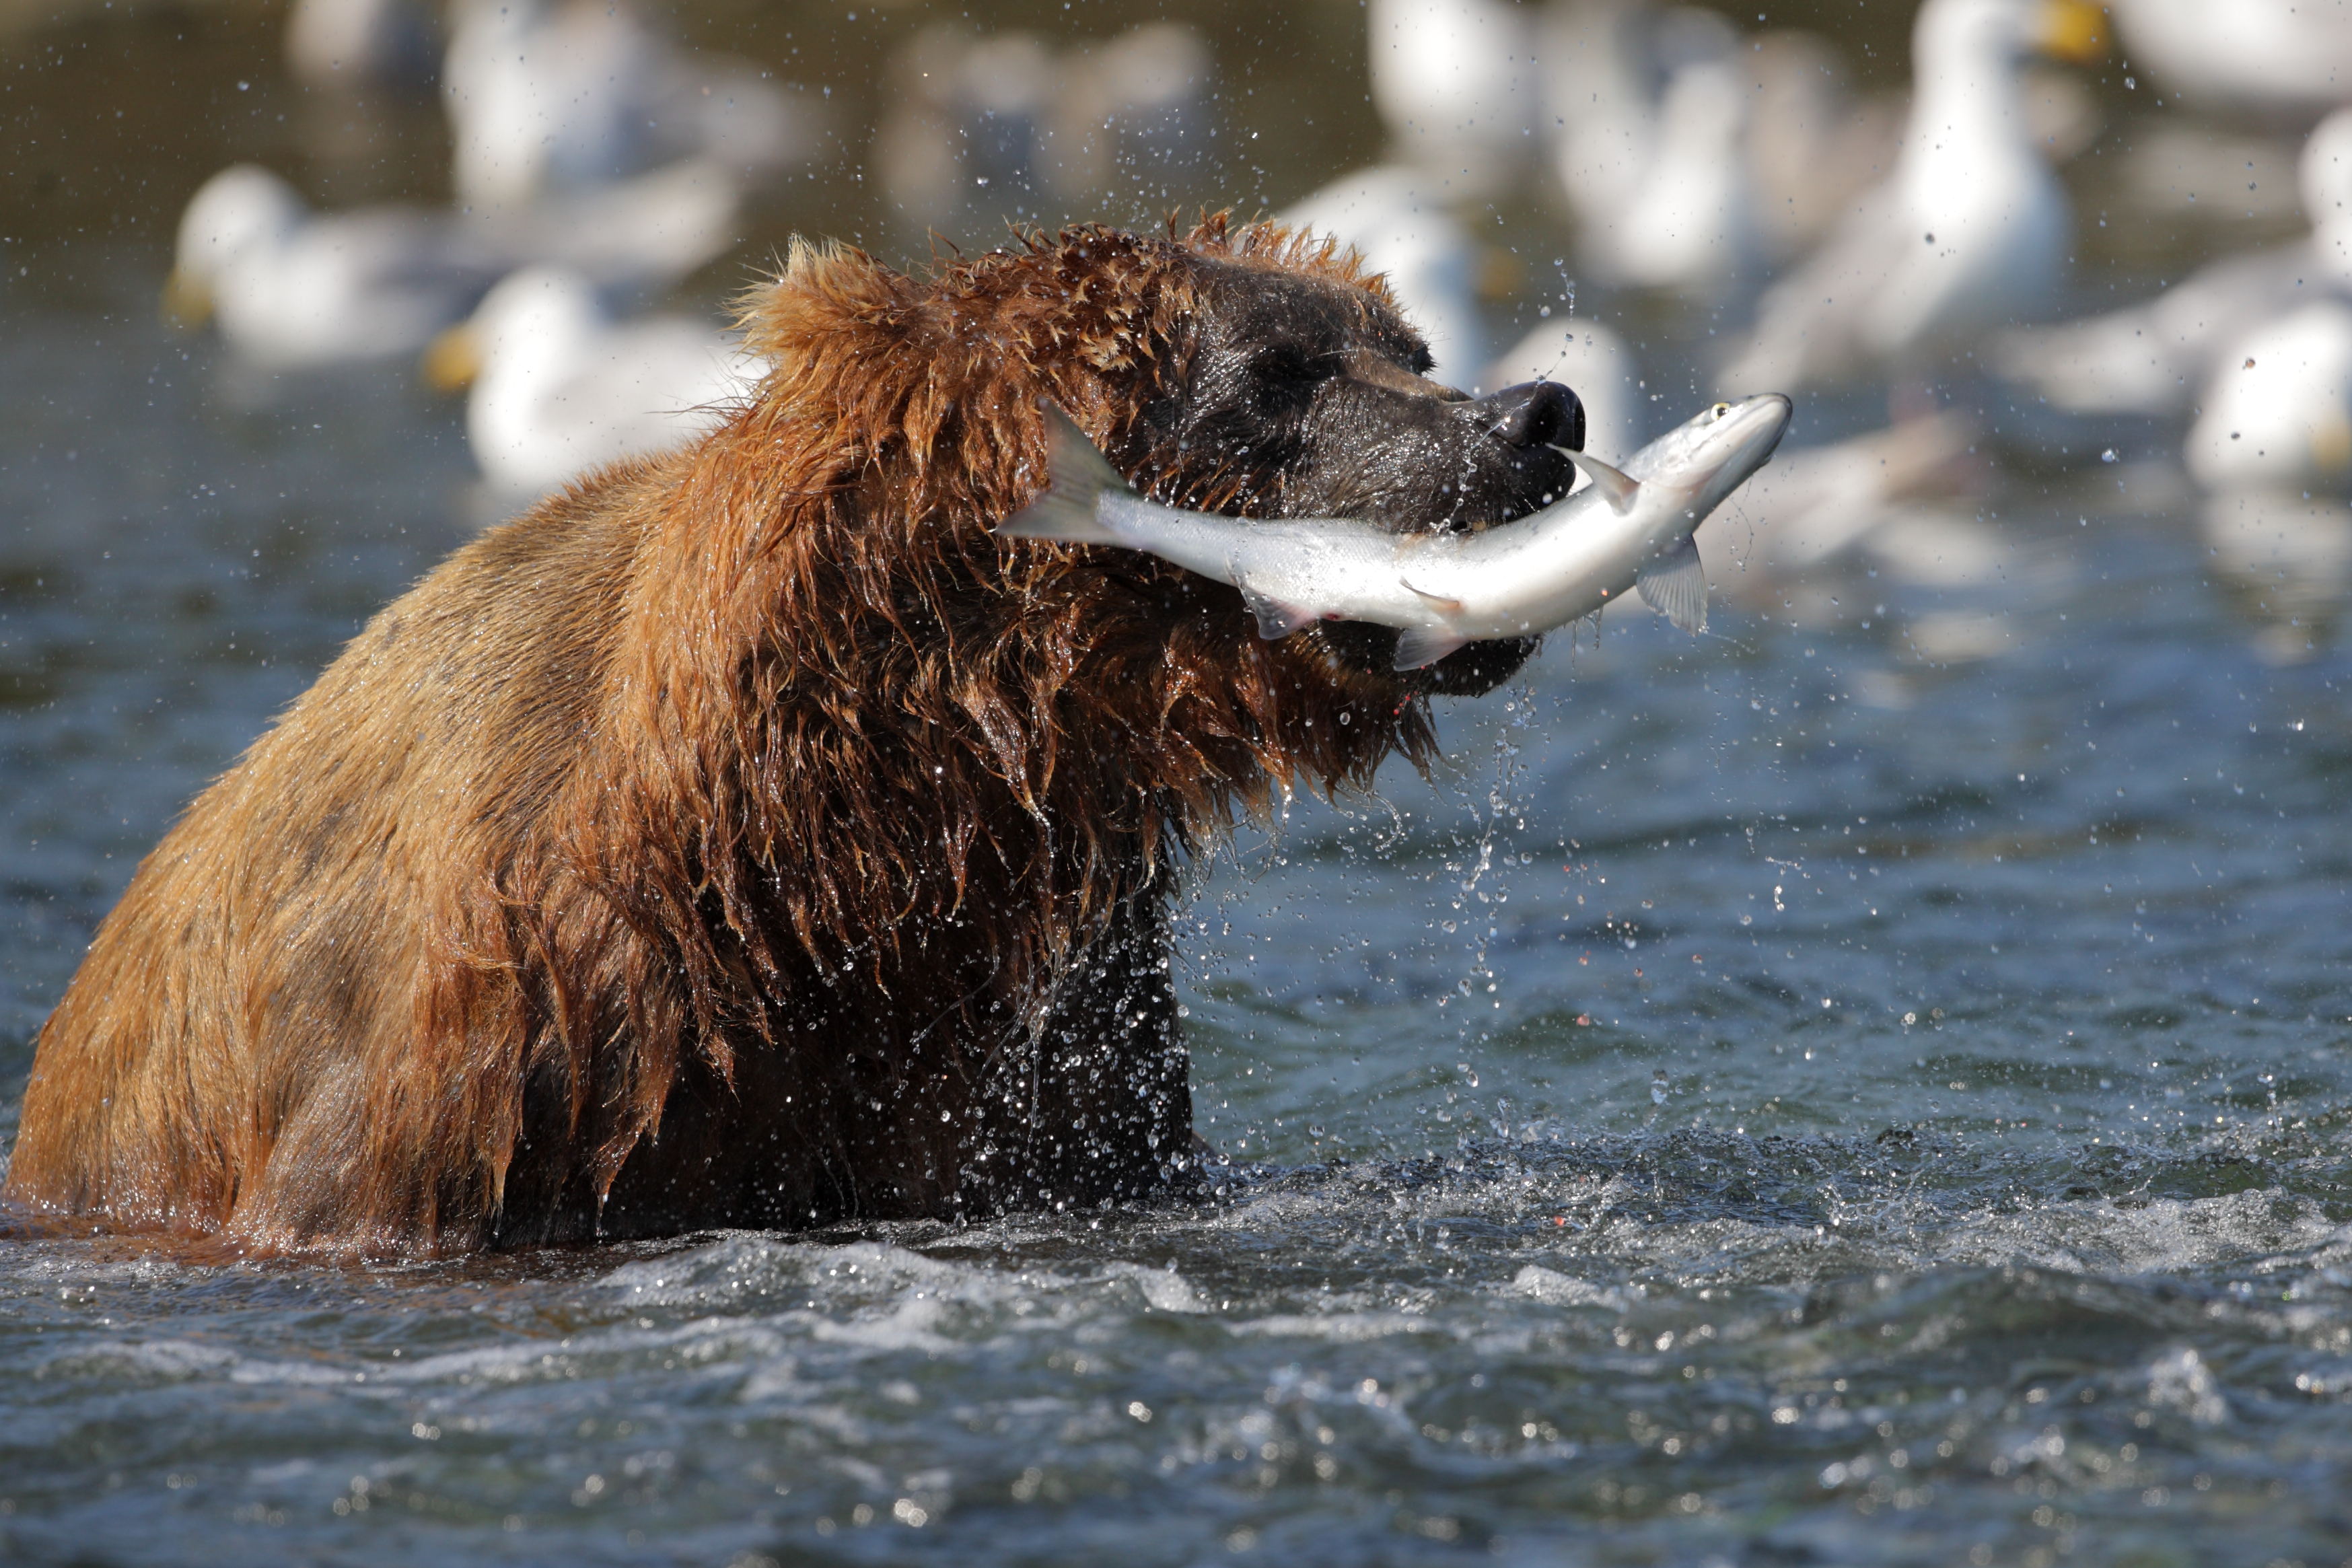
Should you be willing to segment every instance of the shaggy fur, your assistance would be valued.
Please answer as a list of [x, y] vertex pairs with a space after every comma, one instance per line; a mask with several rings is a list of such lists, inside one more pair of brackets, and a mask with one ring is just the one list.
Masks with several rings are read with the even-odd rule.
[[[1181, 1178], [1192, 1140], [1163, 913], [1175, 867], [1198, 838], [1284, 787], [1363, 787], [1388, 753], [1431, 753], [1423, 691], [1489, 687], [1525, 658], [1525, 645], [1478, 646], [1412, 680], [1386, 671], [1377, 628], [1260, 641], [1233, 592], [1137, 553], [999, 541], [987, 531], [1042, 484], [1041, 396], [1059, 403], [1160, 497], [1255, 516], [1349, 500], [1400, 527], [1459, 525], [1521, 512], [1567, 481], [1539, 442], [1567, 433], [1556, 408], [1506, 441], [1492, 437], [1527, 404], [1469, 405], [1412, 374], [1427, 357], [1352, 258], [1271, 228], [1211, 223], [1180, 239], [1081, 228], [913, 280], [852, 251], [803, 247], [747, 308], [749, 342], [778, 366], [753, 401], [688, 452], [599, 474], [460, 552], [381, 615], [144, 862], [41, 1036], [6, 1192], [19, 1205], [118, 1228], [216, 1236], [256, 1250], [410, 1253], [858, 1216], [944, 1215], [1145, 1196]], [[1375, 437], [1422, 432], [1451, 469], [1373, 497], [1345, 493]], [[1401, 410], [1346, 447], [1349, 389], [1385, 385]], [[1256, 364], [1286, 332], [1308, 345]]]

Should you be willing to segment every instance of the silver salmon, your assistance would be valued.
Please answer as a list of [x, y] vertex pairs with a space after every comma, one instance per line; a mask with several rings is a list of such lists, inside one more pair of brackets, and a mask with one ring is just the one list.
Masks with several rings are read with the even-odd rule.
[[1643, 600], [1685, 632], [1704, 630], [1708, 588], [1692, 531], [1736, 488], [1768, 460], [1790, 424], [1791, 402], [1780, 395], [1765, 395], [1713, 406], [1640, 449], [1620, 469], [1584, 453], [1562, 450], [1594, 483], [1521, 520], [1473, 532], [1396, 533], [1349, 519], [1244, 520], [1161, 506], [1140, 497], [1067, 416], [1047, 405], [1051, 458], [1049, 491], [996, 528], [999, 534], [1138, 548], [1239, 589], [1265, 638], [1279, 638], [1315, 620], [1355, 620], [1398, 627], [1397, 668], [1418, 668], [1475, 641], [1538, 634], [1592, 613], [1635, 586]]

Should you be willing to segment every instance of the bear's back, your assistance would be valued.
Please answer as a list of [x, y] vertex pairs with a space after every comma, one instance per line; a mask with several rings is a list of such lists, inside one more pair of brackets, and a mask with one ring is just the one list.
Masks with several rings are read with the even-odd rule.
[[348, 1228], [355, 1207], [384, 1222], [435, 1197], [383, 1189], [415, 1180], [424, 1150], [383, 1146], [428, 1136], [432, 1100], [469, 1069], [420, 1027], [437, 921], [483, 895], [483, 870], [509, 864], [574, 773], [589, 736], [664, 473], [658, 464], [542, 507], [467, 545], [373, 618], [281, 721], [203, 795], [140, 868], [42, 1034], [7, 1189], [14, 1199], [128, 1227], [239, 1234], [270, 1246]]

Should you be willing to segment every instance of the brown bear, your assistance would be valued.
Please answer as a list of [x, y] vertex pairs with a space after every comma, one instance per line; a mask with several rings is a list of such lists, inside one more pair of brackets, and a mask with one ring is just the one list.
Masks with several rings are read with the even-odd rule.
[[1389, 752], [1432, 753], [1426, 694], [1488, 689], [1521, 665], [1530, 642], [1474, 644], [1423, 671], [1392, 670], [1393, 632], [1337, 623], [1265, 642], [1234, 591], [1133, 552], [999, 539], [990, 531], [1044, 485], [1044, 399], [1066, 408], [1151, 496], [1242, 516], [1357, 515], [1401, 531], [1472, 528], [1522, 515], [1565, 489], [1582, 416], [1568, 389], [1542, 382], [1474, 400], [1427, 379], [1428, 354], [1378, 281], [1326, 242], [1216, 218], [1162, 238], [1081, 226], [910, 279], [854, 250], [802, 247], [746, 309], [748, 343], [775, 366], [754, 397], [689, 450], [605, 469], [463, 549], [381, 614], [145, 859], [41, 1035], [5, 1191], [21, 1213], [274, 1251], [398, 1254], [1143, 1199], [1183, 1183], [1195, 1156], [1165, 907], [1186, 850], [1279, 786], [1362, 787]]

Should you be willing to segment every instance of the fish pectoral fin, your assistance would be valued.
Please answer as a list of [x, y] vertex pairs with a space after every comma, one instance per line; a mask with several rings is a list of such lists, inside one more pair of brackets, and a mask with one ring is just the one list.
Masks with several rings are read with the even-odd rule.
[[1580, 451], [1554, 447], [1554, 450], [1559, 451], [1590, 477], [1607, 500], [1613, 511], [1622, 514], [1630, 510], [1640, 491], [1640, 481], [1603, 461]]
[[1421, 589], [1407, 579], [1400, 577], [1399, 582], [1432, 609], [1445, 615], [1459, 615], [1465, 607], [1460, 599], [1435, 595]]
[[1706, 622], [1708, 586], [1696, 540], [1686, 535], [1673, 548], [1646, 563], [1638, 571], [1636, 581], [1641, 597], [1654, 610], [1664, 615], [1676, 628], [1694, 635], [1704, 631]]
[[1261, 638], [1267, 641], [1277, 640], [1322, 617], [1316, 610], [1279, 601], [1257, 590], [1236, 573], [1235, 583], [1246, 606], [1256, 619]]
[[1445, 658], [1472, 640], [1442, 625], [1409, 626], [1401, 633], [1394, 659], [1394, 668], [1401, 670], [1418, 668]]

